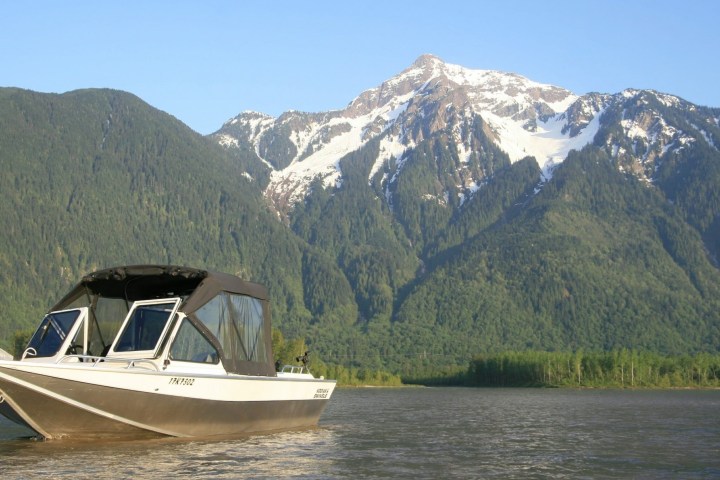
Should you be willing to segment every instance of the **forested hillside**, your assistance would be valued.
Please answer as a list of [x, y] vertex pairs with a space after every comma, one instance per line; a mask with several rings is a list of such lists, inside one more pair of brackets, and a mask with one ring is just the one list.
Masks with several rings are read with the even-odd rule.
[[[684, 221], [684, 212], [666, 200], [661, 192], [616, 169], [611, 159], [601, 150], [593, 146], [572, 154], [555, 171], [552, 179], [536, 191], [541, 172], [532, 158], [502, 167], [481, 191], [453, 214], [432, 204], [419, 207], [418, 223], [395, 221], [370, 185], [347, 174], [342, 187], [331, 196], [322, 189], [313, 190], [306, 204], [296, 209], [294, 227], [297, 234], [337, 254], [338, 264], [353, 285], [367, 341], [346, 347], [328, 344], [323, 347], [341, 358], [348, 358], [371, 366], [386, 365], [410, 375], [412, 368], [460, 364], [476, 353], [509, 350], [607, 350], [621, 347], [676, 354], [700, 351], [716, 351], [720, 343], [719, 321], [720, 275], [706, 253], [700, 234]], [[337, 207], [345, 203], [354, 206], [359, 215], [342, 215], [349, 210]], [[416, 226], [421, 222], [432, 222], [432, 228]], [[424, 239], [421, 235], [434, 229], [437, 233]], [[374, 232], [383, 239], [376, 241], [367, 233]]]
[[242, 162], [227, 157], [224, 150], [165, 113], [158, 111], [131, 94], [109, 90], [82, 90], [61, 95], [37, 93], [15, 89], [0, 89], [0, 189], [4, 196], [0, 206], [0, 296], [6, 308], [0, 324], [0, 344], [8, 349], [14, 331], [36, 326], [43, 312], [86, 273], [113, 265], [154, 263], [189, 265], [229, 272], [266, 284], [273, 291], [275, 317], [291, 333], [305, 330], [305, 325], [315, 318], [347, 317], [342, 300], [326, 303], [321, 313], [306, 309], [306, 293], [316, 290], [312, 276], [304, 283], [302, 274], [309, 264], [325, 278], [342, 277], [334, 264], [299, 240], [267, 210], [256, 182], [247, 178]]
[[[717, 271], [701, 253], [703, 249], [700, 236], [683, 222], [678, 212], [655, 191], [616, 171], [603, 153], [591, 147], [571, 155], [538, 194], [516, 199], [525, 205], [492, 225], [440, 255], [436, 266], [408, 296], [397, 312], [397, 329], [408, 332], [398, 338], [411, 338], [426, 330], [432, 331], [436, 351], [458, 351], [461, 343], [464, 356], [476, 351], [539, 349], [546, 350], [603, 350], [621, 347], [676, 353], [705, 349], [714, 350], [719, 344], [717, 313], [720, 281]], [[468, 332], [469, 337], [456, 338], [456, 331]], [[452, 296], [453, 302], [440, 301]]]
[[[548, 175], [533, 156], [514, 161], [493, 142], [493, 134], [479, 118], [462, 124], [470, 155], [454, 142], [450, 127], [424, 131], [401, 158], [390, 156], [377, 168], [390, 129], [337, 161], [342, 181], [330, 187], [318, 176], [304, 198], [279, 216], [263, 195], [272, 173], [248, 141], [228, 150], [130, 94], [111, 90], [82, 90], [59, 95], [0, 88], [0, 190], [0, 296], [6, 308], [0, 323], [0, 345], [8, 350], [15, 331], [35, 326], [46, 309], [86, 272], [115, 265], [151, 263], [179, 264], [230, 272], [269, 286], [273, 318], [287, 339], [301, 337], [324, 363], [418, 375], [455, 365], [466, 366], [475, 354], [504, 351], [596, 351], [626, 348], [673, 354], [720, 351], [720, 273], [716, 263], [720, 234], [720, 153], [701, 136], [677, 151], [659, 149], [653, 184], [631, 170], [633, 158], [614, 155], [621, 133], [610, 109], [593, 143], [571, 154]], [[677, 119], [695, 125], [702, 119]], [[670, 108], [664, 116], [680, 115]], [[708, 126], [706, 137], [717, 134]], [[463, 186], [476, 181], [472, 190]]]

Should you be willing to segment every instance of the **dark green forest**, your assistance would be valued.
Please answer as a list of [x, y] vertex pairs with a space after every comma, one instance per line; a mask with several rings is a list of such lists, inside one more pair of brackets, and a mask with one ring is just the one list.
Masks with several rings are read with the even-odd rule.
[[[110, 90], [82, 90], [59, 95], [0, 88], [0, 210], [0, 297], [6, 309], [0, 323], [0, 346], [11, 351], [14, 333], [34, 327], [48, 307], [87, 272], [115, 265], [148, 263], [179, 264], [228, 272], [269, 286], [274, 324], [285, 338], [301, 341], [312, 351], [323, 374], [367, 378], [387, 370], [385, 382], [465, 370], [475, 356], [514, 352], [612, 352], [624, 349], [664, 355], [716, 354], [720, 349], [720, 153], [699, 136], [696, 143], [664, 159], [652, 186], [621, 170], [605, 146], [618, 135], [611, 111], [594, 144], [572, 153], [545, 182], [533, 157], [514, 163], [487, 138], [480, 120], [467, 128], [476, 151], [464, 168], [485, 181], [475, 195], [460, 202], [459, 154], [443, 132], [430, 136], [409, 153], [395, 182], [383, 181], [396, 167], [394, 158], [368, 182], [369, 173], [377, 155], [379, 138], [341, 160], [342, 187], [326, 190], [316, 181], [307, 200], [282, 216], [272, 211], [262, 194], [270, 173], [248, 145], [231, 152], [129, 93]], [[700, 122], [668, 110], [667, 116], [687, 125]]]
[[334, 315], [346, 305], [329, 305], [317, 315], [307, 309], [305, 291], [313, 290], [312, 280], [303, 283], [303, 260], [317, 259], [317, 269], [329, 268], [323, 254], [297, 238], [266, 208], [258, 185], [246, 178], [242, 164], [227, 157], [223, 149], [166, 114], [152, 108], [129, 93], [107, 90], [87, 90], [60, 95], [42, 94], [14, 89], [0, 89], [0, 187], [4, 195], [0, 220], [0, 296], [7, 308], [0, 328], [2, 344], [6, 346], [14, 331], [35, 325], [46, 308], [88, 272], [111, 265], [153, 263], [194, 265], [227, 272], [268, 285], [274, 296], [274, 315], [289, 332], [304, 331], [309, 323]]
[[466, 385], [492, 387], [527, 386], [558, 387], [562, 386], [583, 387], [644, 388], [671, 388], [676, 387], [715, 388], [720, 387], [720, 355], [704, 353], [694, 355], [666, 356], [651, 352], [621, 349], [604, 352], [550, 352], [530, 351], [480, 355], [472, 359], [465, 377], [459, 377]]

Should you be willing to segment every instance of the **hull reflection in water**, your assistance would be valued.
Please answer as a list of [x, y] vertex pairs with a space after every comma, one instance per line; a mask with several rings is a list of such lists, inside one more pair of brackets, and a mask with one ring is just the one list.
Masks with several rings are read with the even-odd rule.
[[268, 297], [264, 288], [229, 275], [182, 267], [136, 266], [104, 270], [87, 276], [47, 314], [20, 361], [0, 361], [0, 414], [46, 438], [84, 437], [137, 438], [160, 436], [184, 437], [245, 434], [315, 426], [335, 388], [335, 381], [314, 378], [305, 367], [288, 367], [276, 373], [272, 352]]

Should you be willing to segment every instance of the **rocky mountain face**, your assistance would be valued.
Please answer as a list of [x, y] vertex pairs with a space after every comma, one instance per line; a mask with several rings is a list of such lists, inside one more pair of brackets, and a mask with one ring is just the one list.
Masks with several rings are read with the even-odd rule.
[[[500, 148], [514, 162], [528, 156], [534, 157], [547, 177], [555, 166], [564, 160], [570, 150], [594, 143], [606, 149], [616, 161], [619, 168], [652, 183], [662, 158], [700, 141], [716, 151], [720, 142], [717, 110], [698, 107], [677, 97], [652, 91], [626, 90], [616, 94], [591, 93], [580, 96], [561, 88], [537, 83], [516, 74], [485, 70], [473, 70], [445, 63], [437, 57], [424, 54], [410, 67], [377, 87], [363, 92], [343, 110], [322, 113], [288, 112], [276, 118], [254, 112], [245, 112], [227, 122], [213, 137], [228, 148], [249, 145], [272, 172], [265, 194], [281, 212], [303, 198], [311, 181], [321, 176], [324, 186], [338, 186], [342, 180], [340, 158], [374, 140], [379, 142], [379, 152], [369, 173], [369, 182], [385, 164], [393, 163], [395, 168], [380, 180], [387, 188], [401, 172], [405, 154], [425, 139], [437, 134], [445, 135], [452, 144], [459, 161], [458, 172], [461, 182], [448, 190], [457, 195], [470, 196], [492, 173], [492, 166], [483, 161], [480, 144], [487, 139]], [[478, 168], [472, 170], [470, 158], [479, 156]]]
[[[559, 124], [556, 120], [548, 126], [547, 122], [560, 112], [565, 112], [578, 98], [566, 90], [533, 82], [516, 75], [490, 71], [471, 70], [444, 63], [436, 57], [422, 56], [408, 69], [377, 87], [362, 93], [343, 110], [317, 114], [290, 111], [276, 119], [254, 112], [243, 113], [228, 122], [213, 137], [229, 148], [244, 144], [251, 144], [258, 156], [274, 171], [265, 195], [281, 210], [287, 209], [303, 197], [310, 182], [318, 176], [322, 177], [325, 186], [337, 186], [342, 176], [338, 163], [341, 158], [373, 140], [380, 141], [379, 153], [369, 173], [371, 177], [392, 159], [401, 166], [404, 153], [438, 132], [443, 132], [452, 139], [464, 164], [477, 149], [477, 140], [472, 133], [478, 121], [482, 122], [482, 134], [503, 147], [513, 161], [533, 154], [544, 163], [559, 159], [568, 148], [564, 145], [558, 149], [552, 144], [559, 143], [553, 138], [547, 138], [552, 129], [571, 128], [586, 119], [579, 115]], [[459, 188], [469, 194], [489, 173], [481, 170], [462, 175], [464, 182]], [[574, 131], [567, 135], [569, 140], [578, 136]], [[578, 142], [567, 141], [569, 148]]]
[[579, 95], [513, 74], [451, 66], [432, 56], [422, 56], [410, 67], [379, 86], [361, 93], [342, 110], [318, 113], [288, 112], [277, 118], [253, 112], [242, 113], [207, 138], [123, 91], [81, 91], [55, 95], [0, 88], [0, 179], [4, 195], [0, 292], [17, 324], [0, 322], [0, 343], [5, 345], [15, 329], [33, 323], [46, 305], [38, 303], [37, 291], [59, 294], [72, 280], [94, 268], [126, 263], [178, 263], [232, 272], [269, 285], [276, 323], [289, 337], [302, 336], [326, 362], [412, 373], [449, 365], [464, 365], [477, 353], [508, 350], [559, 350], [629, 348], [676, 353], [720, 351], [720, 109], [696, 106], [672, 95], [646, 90]]
[[[276, 118], [253, 112], [240, 113], [210, 137], [232, 152], [253, 152], [258, 181], [269, 203], [302, 239], [326, 252], [341, 269], [354, 292], [361, 323], [371, 332], [389, 324], [400, 351], [414, 348], [402, 340], [432, 333], [438, 349], [455, 352], [496, 343], [517, 348], [561, 346], [608, 348], [619, 344], [671, 350], [687, 344], [677, 326], [690, 317], [702, 318], [703, 332], [689, 342], [712, 349], [720, 347], [720, 318], [711, 311], [709, 292], [720, 291], [720, 110], [694, 105], [668, 93], [628, 89], [615, 94], [591, 93], [580, 96], [559, 87], [537, 83], [516, 74], [464, 68], [425, 54], [407, 69], [377, 87], [362, 93], [341, 110], [321, 113], [288, 112]], [[665, 332], [662, 339], [645, 338], [642, 327]], [[470, 332], [459, 347], [453, 332]]]
[[[686, 164], [698, 149], [716, 156], [720, 145], [719, 110], [694, 105], [675, 96], [654, 91], [629, 89], [615, 94], [590, 93], [580, 96], [559, 87], [537, 83], [516, 74], [485, 70], [475, 70], [445, 63], [433, 55], [422, 55], [413, 65], [379, 86], [361, 93], [345, 109], [321, 113], [288, 112], [277, 118], [254, 112], [245, 112], [227, 122], [212, 138], [231, 151], [242, 146], [253, 151], [269, 173], [269, 180], [262, 185], [268, 200], [280, 214], [287, 215], [294, 205], [305, 198], [312, 182], [320, 178], [325, 188], [342, 186], [343, 174], [339, 160], [373, 142], [378, 146], [366, 179], [384, 193], [384, 199], [390, 207], [410, 153], [427, 138], [442, 137], [454, 160], [451, 172], [437, 172], [437, 185], [430, 191], [419, 191], [417, 196], [457, 208], [491, 178], [498, 167], [532, 156], [543, 171], [537, 187], [551, 177], [555, 167], [564, 161], [570, 151], [594, 144], [607, 152], [617, 169], [664, 190], [674, 202], [679, 191], [669, 165]], [[497, 154], [488, 153], [489, 147], [497, 148]], [[711, 246], [712, 255], [717, 256], [716, 247]], [[706, 220], [703, 231], [713, 223]]]

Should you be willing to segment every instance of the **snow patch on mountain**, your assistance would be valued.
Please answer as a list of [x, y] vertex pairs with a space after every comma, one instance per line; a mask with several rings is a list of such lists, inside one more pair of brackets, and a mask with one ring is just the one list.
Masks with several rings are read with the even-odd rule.
[[[501, 145], [514, 161], [529, 155], [535, 156], [543, 166], [554, 164], [562, 160], [569, 150], [587, 143], [596, 130], [596, 123], [583, 135], [575, 137], [569, 142], [569, 136], [561, 133], [564, 123], [558, 118], [538, 122], [536, 131], [528, 131], [526, 115], [536, 108], [535, 103], [548, 91], [552, 93], [543, 105], [546, 112], [564, 112], [578, 97], [566, 91], [531, 81], [517, 75], [487, 70], [472, 70], [456, 65], [446, 64], [433, 56], [423, 56], [410, 68], [376, 88], [367, 91], [356, 98], [347, 110], [325, 125], [342, 122], [350, 126], [348, 131], [334, 138], [307, 157], [301, 157], [316, 136], [320, 126], [315, 124], [308, 130], [297, 132], [290, 138], [300, 153], [285, 169], [273, 172], [270, 190], [290, 178], [301, 181], [308, 181], [318, 175], [323, 176], [325, 186], [333, 185], [340, 177], [338, 161], [344, 155], [361, 147], [366, 140], [383, 132], [399, 121], [407, 109], [410, 101], [420, 102], [419, 97], [429, 95], [436, 89], [456, 90], [460, 87], [465, 88], [465, 100], [470, 104], [463, 106], [467, 115], [480, 115], [489, 123], [498, 136]], [[416, 143], [401, 128], [399, 132], [388, 135], [381, 140], [380, 153], [369, 173], [371, 179], [391, 157], [399, 158]], [[466, 145], [459, 143], [459, 149], [466, 162], [471, 153]], [[421, 119], [427, 110], [418, 108], [417, 113]], [[450, 100], [444, 108], [456, 107]], [[383, 125], [375, 131], [379, 119]]]
[[715, 143], [713, 139], [708, 133], [708, 132], [704, 130], [700, 130], [701, 133], [706, 141], [709, 145], [717, 150], [719, 150], [718, 146]]
[[239, 148], [239, 143], [238, 139], [230, 135], [226, 134], [219, 134], [216, 138], [219, 144], [227, 148], [232, 147]]
[[[298, 154], [285, 169], [273, 171], [268, 189], [272, 190], [290, 179], [307, 185], [318, 176], [322, 177], [324, 187], [337, 186], [341, 176], [339, 161], [346, 155], [361, 148], [368, 139], [368, 131], [380, 122], [382, 132], [394, 123], [397, 118], [407, 107], [407, 102], [415, 92], [411, 92], [363, 115], [355, 117], [345, 116], [338, 116], [320, 124], [312, 124], [307, 130], [294, 132], [290, 139], [297, 147], [298, 152], [312, 152], [305, 156]], [[401, 145], [400, 140], [396, 138], [384, 142], [381, 146], [381, 153], [376, 162], [371, 175], [377, 172], [382, 164], [391, 157], [401, 155], [406, 147]], [[335, 126], [342, 127], [343, 132], [331, 137], [324, 142], [317, 142], [321, 133]], [[299, 200], [303, 193], [300, 188], [292, 199], [293, 202]], [[320, 144], [319, 150], [312, 151], [314, 144]]]
[[413, 147], [415, 145], [412, 143], [406, 145], [402, 140], [402, 136], [385, 136], [380, 142], [378, 156], [371, 169], [369, 176], [369, 180], [373, 178], [382, 167], [387, 162], [392, 158], [401, 159], [403, 155], [408, 149]]
[[[641, 161], [654, 160], [659, 149], [661, 156], [674, 148], [680, 148], [684, 145], [696, 141], [694, 137], [670, 125], [660, 113], [649, 109], [630, 116], [627, 111], [623, 111], [623, 118], [619, 121], [626, 137], [634, 142], [632, 154], [641, 158]], [[673, 103], [670, 99], [675, 97], [664, 95], [661, 96], [663, 103]], [[638, 140], [642, 140], [645, 147], [644, 151], [638, 151]]]
[[[482, 186], [486, 177], [474, 178], [469, 166], [478, 144], [467, 134], [480, 119], [483, 130], [514, 162], [529, 156], [536, 158], [547, 180], [555, 166], [566, 158], [571, 149], [579, 149], [593, 141], [609, 97], [596, 94], [580, 97], [562, 88], [535, 82], [516, 74], [487, 70], [477, 70], [446, 63], [432, 55], [423, 55], [409, 68], [378, 86], [361, 93], [343, 110], [314, 114], [290, 111], [276, 118], [255, 112], [246, 112], [228, 122], [214, 137], [227, 148], [237, 148], [246, 141], [253, 146], [256, 154], [268, 165], [274, 165], [265, 195], [286, 207], [302, 199], [312, 181], [319, 176], [325, 187], [338, 186], [342, 176], [340, 160], [373, 139], [379, 139], [379, 152], [369, 171], [369, 182], [387, 165], [391, 170], [382, 178], [385, 186], [397, 179], [407, 159], [407, 153], [427, 137], [440, 133], [451, 135], [462, 169], [461, 201]], [[632, 98], [639, 91], [625, 90], [621, 98]], [[660, 100], [669, 104], [675, 101], [673, 96]]]
[[595, 113], [590, 123], [574, 137], [561, 133], [567, 124], [563, 114], [558, 114], [543, 122], [538, 122], [535, 132], [529, 132], [519, 123], [485, 111], [482, 116], [491, 124], [499, 139], [499, 145], [510, 157], [513, 162], [529, 156], [534, 156], [547, 179], [550, 175], [551, 169], [565, 159], [571, 150], [578, 150], [592, 141], [600, 126], [600, 118], [604, 112], [600, 111]]
[[[457, 105], [451, 101], [445, 105], [445, 110], [460, 107], [466, 120], [478, 115], [485, 120], [496, 135], [500, 146], [514, 162], [529, 155], [535, 157], [548, 175], [552, 166], [562, 161], [571, 149], [580, 148], [591, 141], [599, 127], [599, 114], [580, 134], [572, 137], [564, 131], [567, 123], [563, 114], [579, 97], [561, 89], [531, 81], [518, 75], [488, 70], [472, 70], [458, 65], [446, 64], [436, 57], [423, 56], [412, 67], [384, 84], [378, 91], [384, 91], [404, 85], [411, 81], [422, 82], [414, 92], [417, 96], [430, 94], [433, 89], [440, 88], [446, 82], [446, 90], [462, 90], [464, 104]], [[390, 156], [400, 157], [406, 150], [415, 146], [402, 135], [383, 139], [381, 153], [370, 172], [371, 179]], [[466, 163], [473, 152], [456, 131], [456, 143], [461, 162]], [[539, 109], [544, 115], [539, 120], [531, 118]], [[418, 113], [422, 117], [426, 112], [422, 108]]]

